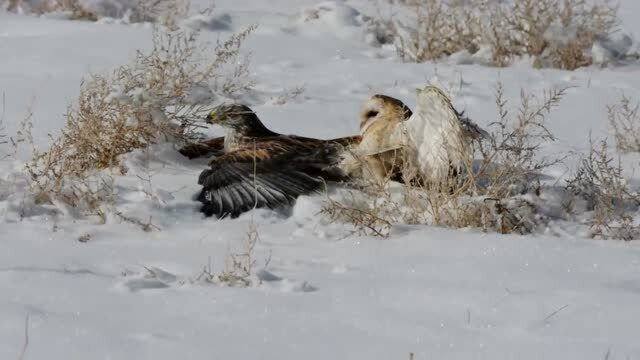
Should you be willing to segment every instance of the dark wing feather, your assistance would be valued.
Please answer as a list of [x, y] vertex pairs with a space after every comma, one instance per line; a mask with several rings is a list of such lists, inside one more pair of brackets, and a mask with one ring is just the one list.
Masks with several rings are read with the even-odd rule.
[[214, 169], [206, 169], [200, 176], [203, 188], [198, 198], [203, 204], [201, 211], [208, 216], [215, 216], [219, 218], [228, 216], [235, 217], [254, 208], [269, 208], [273, 209], [283, 206], [291, 205], [298, 196], [315, 192], [321, 189], [323, 183], [321, 179], [310, 176], [302, 172], [287, 167], [283, 168], [268, 168], [261, 165], [254, 168], [252, 163], [237, 163], [233, 164], [223, 164]]
[[454, 109], [458, 118], [460, 122], [465, 135], [473, 140], [481, 140], [491, 138], [491, 135], [474, 122], [462, 112], [459, 112]]
[[363, 138], [359, 135], [351, 136], [339, 138], [336, 138], [328, 140], [322, 140], [311, 138], [303, 137], [294, 135], [290, 135], [289, 138], [300, 141], [308, 141], [314, 143], [322, 143], [329, 144], [333, 143], [338, 144], [344, 146], [354, 145], [360, 143]]
[[224, 152], [224, 137], [217, 137], [200, 142], [188, 144], [178, 150], [181, 154], [191, 159], [208, 156], [221, 156]]
[[243, 149], [225, 154], [213, 160], [210, 168], [201, 172], [198, 183], [204, 187], [197, 199], [203, 203], [201, 210], [206, 216], [227, 217], [235, 217], [254, 208], [275, 208], [292, 205], [298, 196], [313, 193], [322, 189], [325, 181], [321, 178], [323, 169], [329, 169], [339, 161], [342, 145], [334, 142], [292, 137], [277, 136], [246, 142]]

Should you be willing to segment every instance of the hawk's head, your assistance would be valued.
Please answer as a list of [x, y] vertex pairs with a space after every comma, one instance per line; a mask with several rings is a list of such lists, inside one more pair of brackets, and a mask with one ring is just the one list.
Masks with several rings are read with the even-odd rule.
[[267, 130], [253, 110], [246, 105], [238, 104], [223, 104], [213, 109], [206, 117], [206, 122], [210, 124], [216, 124], [228, 128], [245, 135], [258, 136], [263, 134]]
[[399, 122], [408, 119], [412, 114], [411, 110], [400, 100], [384, 95], [377, 94], [370, 97], [364, 104], [360, 113], [360, 131], [362, 135], [372, 123], [380, 121], [393, 122]]

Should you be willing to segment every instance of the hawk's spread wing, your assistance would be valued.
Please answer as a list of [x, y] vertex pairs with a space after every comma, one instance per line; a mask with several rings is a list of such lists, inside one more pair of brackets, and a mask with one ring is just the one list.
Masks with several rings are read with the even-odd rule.
[[203, 203], [201, 211], [208, 216], [224, 217], [228, 216], [235, 217], [251, 209], [264, 207], [272, 209], [293, 204], [298, 196], [317, 192], [323, 188], [324, 180], [333, 180], [341, 176], [337, 167], [343, 147], [339, 142], [283, 136], [276, 136], [247, 141], [244, 147], [239, 150], [227, 153], [213, 160], [210, 168], [203, 171], [198, 179], [203, 188], [197, 199]]
[[219, 218], [228, 216], [235, 217], [254, 208], [268, 207], [273, 209], [284, 206], [292, 205], [296, 198], [301, 195], [312, 193], [321, 189], [323, 180], [308, 175], [303, 172], [287, 169], [267, 169], [263, 166], [256, 166], [254, 172], [254, 165], [250, 163], [233, 163], [221, 166], [216, 169], [208, 169], [202, 172], [199, 179], [203, 188], [197, 199], [203, 203], [201, 210], [206, 216], [215, 216]]

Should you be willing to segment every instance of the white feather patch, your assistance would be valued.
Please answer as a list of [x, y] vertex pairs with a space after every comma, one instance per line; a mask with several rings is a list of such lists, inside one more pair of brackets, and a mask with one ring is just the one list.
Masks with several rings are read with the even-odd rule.
[[408, 154], [406, 154], [417, 171], [426, 179], [432, 181], [442, 181], [448, 176], [451, 166], [459, 169], [470, 154], [469, 144], [464, 135], [462, 126], [449, 100], [439, 89], [428, 87], [423, 90], [419, 90], [416, 109], [413, 114], [406, 122], [399, 124], [398, 135], [407, 146]]

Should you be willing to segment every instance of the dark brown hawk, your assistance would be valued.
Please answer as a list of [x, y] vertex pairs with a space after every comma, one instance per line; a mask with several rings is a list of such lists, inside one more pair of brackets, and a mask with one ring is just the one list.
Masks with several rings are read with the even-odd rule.
[[197, 199], [203, 204], [201, 210], [206, 216], [227, 217], [235, 217], [254, 208], [269, 208], [273, 209], [292, 205], [298, 196], [321, 191], [326, 182], [343, 181], [346, 175], [339, 165], [348, 146], [361, 141], [359, 136], [325, 140], [276, 133], [265, 127], [253, 110], [244, 105], [236, 104], [220, 105], [207, 116], [207, 122], [223, 126], [227, 132], [225, 137], [210, 140], [211, 144], [207, 149], [202, 148], [202, 152], [219, 152], [217, 156], [210, 161], [210, 167], [200, 174], [198, 182], [203, 187]]

